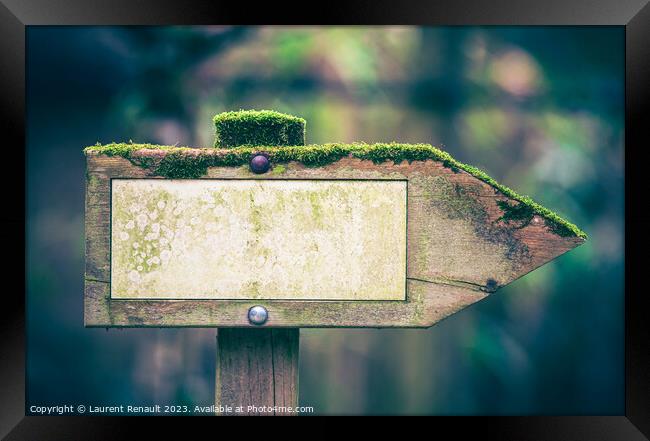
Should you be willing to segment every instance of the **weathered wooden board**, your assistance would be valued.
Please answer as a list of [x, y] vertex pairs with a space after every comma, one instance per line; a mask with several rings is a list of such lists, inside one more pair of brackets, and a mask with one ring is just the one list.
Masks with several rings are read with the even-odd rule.
[[299, 329], [272, 329], [256, 328], [252, 329], [230, 328], [219, 328], [217, 336], [217, 345], [215, 393], [215, 401], [218, 415], [294, 415], [298, 400], [299, 344]]
[[406, 181], [373, 180], [202, 180], [112, 179], [111, 232], [111, 298], [116, 299], [206, 299], [293, 300], [404, 300], [406, 285]]
[[[110, 231], [110, 202], [111, 180], [117, 178], [154, 178], [147, 169], [136, 166], [126, 159], [89, 153], [87, 158], [86, 229], [86, 280], [85, 321], [87, 326], [200, 326], [231, 327], [248, 326], [247, 311], [252, 305], [261, 304], [270, 312], [266, 326], [277, 327], [426, 327], [483, 298], [495, 290], [582, 243], [583, 238], [558, 236], [537, 216], [524, 225], [502, 222], [503, 213], [497, 202], [510, 200], [493, 187], [463, 171], [446, 168], [436, 160], [376, 164], [371, 161], [347, 157], [325, 166], [310, 169], [295, 161], [286, 164], [281, 173], [253, 174], [248, 167], [211, 167], [203, 178], [214, 179], [407, 180], [407, 281], [406, 300], [359, 301], [215, 300], [126, 300], [111, 298]], [[158, 157], [165, 152], [141, 150], [138, 155]]]

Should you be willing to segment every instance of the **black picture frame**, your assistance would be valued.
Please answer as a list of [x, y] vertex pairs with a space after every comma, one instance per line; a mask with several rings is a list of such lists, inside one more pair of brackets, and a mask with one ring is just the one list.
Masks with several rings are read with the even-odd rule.
[[[48, 25], [141, 25], [249, 23], [353, 24], [499, 25], [616, 25], [625, 27], [626, 49], [625, 174], [626, 208], [625, 389], [625, 414], [609, 416], [560, 416], [476, 417], [470, 425], [456, 417], [436, 417], [436, 433], [452, 432], [456, 438], [478, 433], [483, 439], [520, 440], [641, 440], [650, 435], [650, 320], [646, 319], [647, 297], [636, 268], [643, 265], [643, 253], [647, 240], [641, 229], [631, 222], [645, 220], [643, 197], [636, 201], [632, 195], [643, 194], [641, 163], [645, 120], [650, 113], [648, 103], [650, 92], [650, 6], [646, 0], [545, 0], [439, 1], [426, 3], [349, 1], [336, 6], [331, 3], [312, 18], [295, 16], [298, 9], [276, 10], [274, 19], [265, 11], [234, 2], [160, 1], [3, 0], [0, 4], [0, 100], [5, 139], [2, 161], [7, 165], [1, 174], [4, 204], [0, 217], [0, 246], [10, 258], [3, 266], [4, 293], [0, 334], [0, 435], [12, 439], [90, 439], [116, 439], [133, 433], [132, 423], [140, 424], [141, 418], [130, 418], [127, 427], [124, 417], [53, 416], [47, 417], [25, 416], [25, 258], [25, 206], [24, 189], [18, 184], [25, 181], [25, 168], [17, 165], [25, 162], [25, 26]], [[155, 430], [166, 431], [178, 425], [165, 418], [156, 418]]]

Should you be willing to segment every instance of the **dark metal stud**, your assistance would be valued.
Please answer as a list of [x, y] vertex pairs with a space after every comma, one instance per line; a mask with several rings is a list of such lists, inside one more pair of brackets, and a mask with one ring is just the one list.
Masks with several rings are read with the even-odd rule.
[[261, 174], [267, 172], [270, 167], [270, 162], [267, 156], [260, 154], [253, 156], [250, 162], [250, 167], [253, 172], [257, 174]]

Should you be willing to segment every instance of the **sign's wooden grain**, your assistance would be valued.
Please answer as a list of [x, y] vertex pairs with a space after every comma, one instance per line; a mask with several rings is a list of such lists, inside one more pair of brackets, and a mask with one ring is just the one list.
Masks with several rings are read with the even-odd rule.
[[[405, 300], [360, 301], [320, 300], [133, 300], [111, 298], [111, 261], [110, 248], [111, 226], [111, 179], [161, 178], [149, 169], [135, 165], [126, 158], [87, 152], [86, 233], [86, 282], [85, 321], [87, 326], [187, 326], [248, 327], [247, 312], [250, 307], [261, 302], [268, 309], [269, 319], [264, 326], [277, 327], [426, 327], [490, 294], [502, 286], [582, 243], [582, 237], [559, 235], [547, 226], [543, 218], [536, 214], [523, 223], [504, 221], [503, 203], [519, 204], [494, 187], [465, 171], [446, 167], [440, 162], [431, 160], [394, 163], [389, 161], [379, 163], [348, 156], [319, 167], [307, 167], [294, 160], [267, 174], [255, 175], [247, 166], [225, 167], [209, 167], [199, 179], [328, 180], [407, 180], [407, 287]], [[138, 150], [138, 157], [158, 161], [170, 152], [160, 149]]]
[[250, 415], [293, 415], [298, 404], [299, 336], [299, 329], [253, 329], [219, 328], [217, 335], [217, 361], [215, 387], [215, 402], [222, 408], [217, 410], [216, 414], [227, 415], [245, 414]]

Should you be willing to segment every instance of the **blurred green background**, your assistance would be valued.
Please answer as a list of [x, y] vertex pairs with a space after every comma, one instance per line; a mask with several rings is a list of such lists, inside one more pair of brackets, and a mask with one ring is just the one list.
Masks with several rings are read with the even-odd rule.
[[623, 341], [624, 123], [624, 27], [32, 27], [27, 28], [27, 404], [213, 404], [216, 329], [84, 329], [83, 324], [84, 226], [84, 147], [99, 142], [126, 141], [203, 146], [213, 145], [212, 115], [229, 109], [272, 109], [306, 118], [308, 142], [394, 141], [431, 143], [448, 151], [459, 160], [480, 167], [501, 182], [567, 217], [591, 235], [587, 243], [427, 330], [321, 329], [301, 331], [300, 401], [322, 414], [622, 414], [624, 410]]

